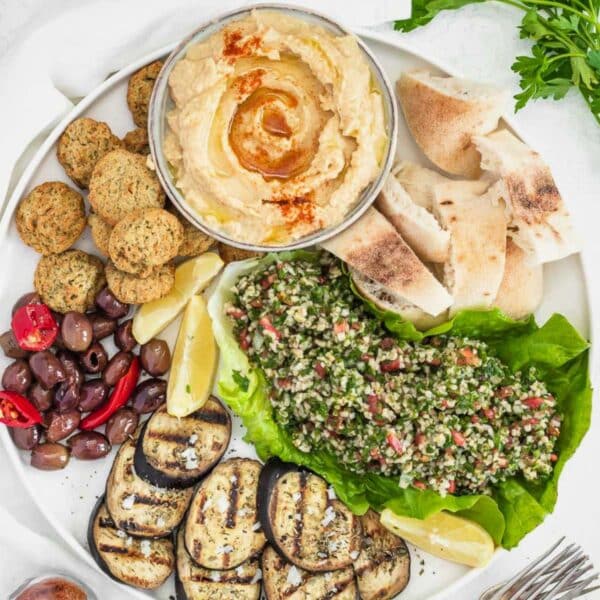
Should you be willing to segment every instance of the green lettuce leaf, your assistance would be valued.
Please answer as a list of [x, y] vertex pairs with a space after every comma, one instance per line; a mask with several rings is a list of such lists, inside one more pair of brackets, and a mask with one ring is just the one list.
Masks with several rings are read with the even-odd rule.
[[288, 433], [277, 425], [267, 393], [267, 384], [261, 372], [253, 368], [232, 334], [232, 325], [225, 313], [225, 305], [230, 300], [233, 287], [240, 275], [277, 260], [317, 260], [315, 252], [297, 251], [292, 253], [269, 254], [263, 258], [230, 264], [225, 270], [208, 303], [216, 339], [221, 351], [218, 385], [219, 395], [242, 420], [247, 430], [245, 439], [253, 444], [262, 460], [273, 456], [308, 467], [325, 478], [334, 488], [338, 496], [357, 514], [362, 514], [372, 507], [378, 510], [389, 508], [401, 515], [422, 518], [443, 510], [450, 511], [477, 522], [488, 531], [496, 543], [507, 548], [514, 547], [552, 511], [556, 502], [559, 477], [568, 459], [572, 456], [589, 427], [591, 411], [591, 388], [588, 373], [588, 343], [562, 315], [555, 315], [539, 328], [532, 317], [516, 322], [497, 310], [462, 311], [451, 320], [423, 333], [394, 313], [381, 310], [363, 298], [370, 310], [399, 338], [417, 341], [428, 335], [449, 334], [483, 339], [512, 370], [517, 370], [534, 366], [556, 398], [563, 416], [563, 423], [557, 447], [559, 457], [551, 478], [536, 485], [515, 477], [499, 485], [491, 495], [442, 496], [430, 490], [401, 489], [396, 479], [373, 474], [359, 476], [343, 469], [332, 455], [325, 452], [303, 453], [294, 446]]

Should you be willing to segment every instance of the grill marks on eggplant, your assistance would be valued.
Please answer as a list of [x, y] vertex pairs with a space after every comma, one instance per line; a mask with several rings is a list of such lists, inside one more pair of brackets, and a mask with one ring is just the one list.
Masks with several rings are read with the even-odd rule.
[[127, 440], [121, 447], [115, 459], [107, 481], [106, 503], [108, 511], [118, 527], [136, 536], [159, 537], [167, 535], [178, 526], [184, 516], [192, 496], [193, 490], [166, 489], [157, 487], [140, 478], [133, 467], [135, 449], [135, 440]]
[[298, 567], [311, 571], [329, 571], [348, 567], [359, 554], [361, 543], [359, 518], [353, 515], [338, 499], [330, 499], [326, 482], [321, 478], [307, 471], [292, 470], [280, 476], [274, 484], [267, 499], [267, 512], [272, 542], [287, 559]]
[[229, 413], [217, 399], [211, 396], [203, 407], [185, 418], [176, 418], [168, 414], [165, 406], [160, 407], [151, 417], [143, 428], [135, 455], [135, 467], [140, 476], [157, 486], [179, 488], [191, 487], [221, 459], [229, 443], [231, 432], [231, 421]]
[[184, 527], [178, 531], [177, 542], [177, 565], [176, 588], [177, 600], [258, 600], [260, 596], [261, 582], [260, 584], [261, 574], [258, 558], [253, 558], [233, 569], [227, 570], [210, 570], [196, 565], [185, 548], [184, 537]]
[[88, 542], [92, 556], [97, 563], [105, 572], [118, 581], [143, 589], [154, 589], [162, 585], [172, 572], [175, 565], [174, 546], [171, 538], [166, 538], [147, 540], [132, 537], [116, 526], [101, 497], [91, 516], [88, 531]]
[[208, 569], [221, 570], [234, 568], [260, 552], [266, 542], [257, 517], [257, 490], [261, 464], [254, 460], [235, 458], [219, 464], [197, 489], [191, 504], [185, 528], [185, 545], [193, 560], [199, 565]]
[[410, 576], [410, 555], [404, 540], [390, 532], [381, 525], [379, 515], [370, 509], [366, 514], [360, 517], [363, 533], [363, 543], [361, 552], [354, 564], [354, 569], [357, 577], [358, 589], [363, 600], [389, 600], [401, 592], [409, 582]]
[[285, 560], [278, 552], [268, 545], [262, 555], [262, 569], [264, 590], [268, 600], [355, 600], [357, 596], [357, 590], [353, 571], [351, 567], [328, 572], [312, 573], [302, 569]]

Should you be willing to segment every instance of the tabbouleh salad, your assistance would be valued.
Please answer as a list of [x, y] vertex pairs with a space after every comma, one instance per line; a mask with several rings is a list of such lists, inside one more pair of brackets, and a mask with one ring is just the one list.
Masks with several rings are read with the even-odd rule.
[[322, 252], [317, 260], [301, 259], [262, 266], [238, 279], [226, 314], [234, 321], [234, 335], [254, 366], [262, 370], [269, 385], [269, 396], [277, 423], [289, 433], [296, 447], [304, 452], [324, 450], [334, 454], [347, 470], [360, 474], [371, 472], [398, 477], [400, 486], [432, 489], [442, 494], [489, 493], [491, 486], [518, 473], [531, 482], [549, 477], [557, 457], [553, 450], [562, 426], [554, 398], [536, 377], [535, 368], [513, 374], [481, 341], [451, 336], [430, 337], [419, 343], [396, 340], [353, 292], [337, 258]]

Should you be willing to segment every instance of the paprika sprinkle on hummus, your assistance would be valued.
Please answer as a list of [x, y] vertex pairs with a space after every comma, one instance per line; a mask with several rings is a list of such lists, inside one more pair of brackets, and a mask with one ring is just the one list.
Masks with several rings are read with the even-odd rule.
[[255, 9], [248, 16], [230, 23], [213, 35], [189, 48], [185, 57], [175, 65], [168, 79], [174, 106], [167, 116], [168, 128], [163, 149], [176, 184], [188, 203], [206, 225], [238, 241], [266, 245], [290, 242], [324, 228], [339, 224], [359, 200], [363, 191], [380, 175], [388, 142], [381, 91], [375, 83], [369, 65], [354, 37], [334, 34], [322, 27], [279, 12]]

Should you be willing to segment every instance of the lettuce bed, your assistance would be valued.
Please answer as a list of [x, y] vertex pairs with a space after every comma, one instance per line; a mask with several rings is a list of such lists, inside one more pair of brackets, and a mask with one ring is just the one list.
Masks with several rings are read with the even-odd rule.
[[462, 311], [450, 321], [422, 333], [393, 313], [381, 311], [367, 302], [372, 312], [381, 319], [389, 330], [400, 338], [416, 341], [427, 335], [450, 333], [484, 340], [511, 369], [517, 370], [534, 365], [557, 400], [563, 419], [557, 450], [559, 457], [551, 478], [535, 485], [520, 478], [511, 478], [495, 488], [492, 496], [442, 496], [430, 490], [400, 489], [396, 479], [377, 475], [358, 476], [340, 467], [333, 455], [324, 452], [307, 454], [296, 449], [287, 433], [276, 424], [267, 394], [267, 385], [260, 371], [252, 368], [233, 336], [224, 308], [236, 280], [244, 273], [277, 260], [314, 259], [315, 253], [296, 251], [233, 264], [225, 270], [209, 301], [209, 309], [216, 339], [221, 351], [218, 387], [220, 396], [241, 419], [247, 429], [246, 440], [254, 444], [259, 455], [264, 459], [273, 456], [305, 466], [322, 475], [335, 489], [339, 497], [356, 513], [363, 514], [370, 506], [379, 511], [386, 507], [399, 514], [422, 519], [441, 510], [451, 511], [477, 522], [487, 530], [498, 545], [508, 548], [516, 546], [523, 537], [541, 523], [556, 504], [558, 480], [567, 461], [578, 447], [590, 424], [592, 390], [588, 374], [588, 343], [562, 315], [555, 314], [540, 328], [532, 318], [519, 321], [511, 320], [496, 309], [485, 311]]

